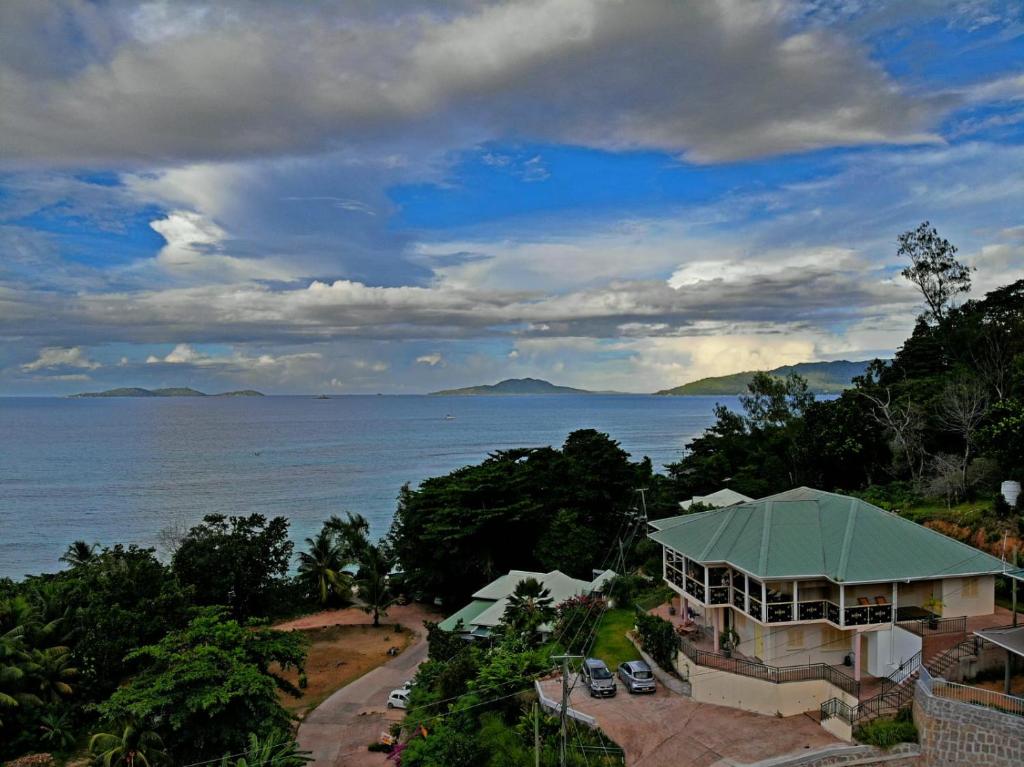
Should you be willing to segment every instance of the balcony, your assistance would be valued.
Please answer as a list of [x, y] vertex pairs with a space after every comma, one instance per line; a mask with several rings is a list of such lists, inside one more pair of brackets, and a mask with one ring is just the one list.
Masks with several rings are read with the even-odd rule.
[[[826, 619], [826, 607], [829, 603], [825, 600], [798, 602], [798, 620], [804, 621], [821, 620]], [[835, 616], [838, 617], [838, 609]]]
[[734, 589], [732, 597], [732, 605], [741, 611], [745, 610], [745, 596], [743, 591], [738, 589]]
[[749, 608], [747, 611], [749, 615], [760, 621], [762, 617], [762, 603], [758, 600], [751, 596], [749, 600]]
[[730, 603], [730, 588], [727, 584], [723, 586], [714, 586], [710, 587], [709, 591], [707, 604], [712, 605], [721, 605]]
[[793, 621], [793, 606], [791, 602], [785, 603], [770, 603], [767, 607], [767, 623], [780, 623]]
[[702, 603], [706, 603], [705, 596], [705, 588], [703, 583], [699, 582], [688, 576], [684, 588], [685, 592]]
[[868, 625], [892, 622], [892, 606], [888, 604], [876, 605], [861, 605], [846, 607], [844, 613], [846, 626], [855, 626]]

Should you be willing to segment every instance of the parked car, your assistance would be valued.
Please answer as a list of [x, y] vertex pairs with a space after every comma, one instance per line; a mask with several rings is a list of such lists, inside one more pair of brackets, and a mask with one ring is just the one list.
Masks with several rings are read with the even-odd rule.
[[403, 688], [393, 690], [389, 695], [387, 702], [387, 707], [390, 709], [398, 708], [399, 709], [407, 709], [410, 694], [410, 690]]
[[616, 686], [615, 679], [603, 660], [592, 658], [587, 658], [582, 665], [581, 676], [585, 686], [589, 690], [591, 697], [610, 697], [616, 695]]
[[640, 659], [621, 663], [618, 668], [618, 677], [630, 693], [654, 693], [656, 684], [653, 673], [649, 665]]

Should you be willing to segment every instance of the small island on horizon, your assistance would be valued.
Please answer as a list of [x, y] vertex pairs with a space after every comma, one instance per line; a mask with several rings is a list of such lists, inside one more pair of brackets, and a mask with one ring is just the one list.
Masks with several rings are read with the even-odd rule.
[[[862, 374], [870, 362], [838, 360], [834, 361], [801, 363], [778, 367], [766, 372], [773, 376], [782, 378], [794, 372], [805, 378], [811, 391], [816, 394], [837, 394], [852, 386], [853, 378]], [[478, 385], [430, 392], [428, 396], [480, 396], [570, 394], [578, 395], [623, 394], [627, 392], [590, 390], [558, 385], [543, 379], [529, 378], [506, 379], [490, 385]], [[731, 396], [743, 393], [757, 371], [744, 371], [728, 375], [704, 378], [675, 387], [654, 392], [657, 396]]]
[[100, 398], [123, 397], [145, 398], [160, 397], [264, 397], [263, 393], [251, 389], [231, 391], [213, 394], [207, 394], [198, 390], [187, 387], [176, 387], [153, 389], [152, 390], [138, 387], [122, 387], [99, 392], [87, 392], [69, 395], [69, 398]]

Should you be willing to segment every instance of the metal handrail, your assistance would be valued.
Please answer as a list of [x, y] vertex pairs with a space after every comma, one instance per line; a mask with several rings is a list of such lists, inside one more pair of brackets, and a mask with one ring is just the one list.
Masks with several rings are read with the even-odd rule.
[[686, 639], [680, 638], [680, 649], [690, 660], [699, 665], [766, 681], [777, 684], [801, 681], [823, 680], [851, 695], [858, 697], [861, 683], [830, 665], [822, 663], [777, 667], [746, 659], [729, 657], [716, 652], [699, 649]]
[[917, 618], [910, 620], [897, 621], [895, 624], [920, 636], [929, 635], [957, 633], [966, 634], [967, 620], [965, 616], [956, 617], [931, 619], [927, 618]]
[[960, 702], [984, 707], [1019, 716], [1024, 716], [1024, 698], [968, 685], [938, 679], [932, 681], [931, 690], [932, 694], [941, 697], [956, 700]]

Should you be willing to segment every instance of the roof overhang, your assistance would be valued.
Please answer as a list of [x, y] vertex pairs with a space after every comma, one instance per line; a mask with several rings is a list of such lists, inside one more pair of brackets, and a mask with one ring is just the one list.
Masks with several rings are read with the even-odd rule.
[[907, 583], [917, 581], [923, 581], [954, 578], [968, 578], [989, 575], [1010, 575], [1024, 581], [1024, 569], [1017, 571], [1020, 575], [1013, 575], [1000, 569], [996, 569], [969, 573], [941, 573], [928, 575], [875, 580], [837, 581], [825, 574], [791, 574], [766, 576], [757, 574], [727, 560], [702, 561], [687, 555], [657, 540], [665, 549], [670, 549], [680, 556], [684, 557], [705, 567], [726, 566], [761, 581], [807, 580], [812, 579], [828, 581], [837, 585], [864, 585], [880, 583]]
[[983, 629], [972, 632], [977, 636], [1008, 651], [1020, 656], [1024, 657], [1024, 626], [1010, 627]]

